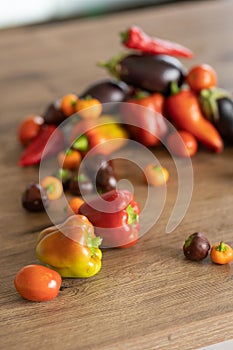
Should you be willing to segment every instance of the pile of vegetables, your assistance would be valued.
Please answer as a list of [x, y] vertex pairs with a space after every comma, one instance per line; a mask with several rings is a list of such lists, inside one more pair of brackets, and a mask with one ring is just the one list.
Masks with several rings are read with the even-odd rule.
[[[113, 77], [95, 82], [80, 94], [70, 93], [49, 104], [42, 115], [32, 115], [23, 120], [19, 127], [18, 138], [24, 150], [18, 164], [23, 167], [40, 164], [46, 146], [54, 132], [58, 132], [59, 136], [47, 152], [47, 156], [57, 154], [58, 172], [46, 177], [39, 183], [32, 183], [28, 185], [22, 197], [22, 206], [29, 211], [41, 211], [49, 207], [49, 202], [60, 198], [67, 188], [74, 197], [69, 201], [66, 222], [47, 228], [39, 234], [36, 247], [36, 254], [39, 260], [48, 267], [37, 265], [28, 265], [18, 272], [15, 278], [15, 287], [24, 298], [35, 301], [51, 300], [58, 294], [61, 283], [61, 277], [91, 277], [100, 271], [102, 255], [100, 247], [113, 247], [128, 248], [138, 242], [140, 208], [130, 191], [116, 189], [117, 177], [107, 156], [125, 145], [130, 137], [147, 147], [155, 147], [162, 144], [176, 157], [190, 157], [196, 154], [199, 144], [216, 153], [222, 152], [225, 144], [233, 144], [233, 102], [230, 93], [218, 87], [217, 73], [209, 64], [201, 64], [191, 67], [188, 72], [178, 57], [192, 59], [193, 53], [183, 45], [147, 36], [139, 27], [133, 26], [121, 35], [122, 45], [128, 49], [125, 53], [99, 64], [108, 70]], [[206, 257], [210, 248], [208, 240], [200, 234], [196, 234], [185, 242], [184, 251], [186, 258], [193, 260], [200, 260]], [[168, 180], [169, 174], [166, 168], [149, 163], [143, 171], [148, 185], [155, 186], [164, 185]], [[72, 145], [67, 145], [58, 126], [74, 114], [79, 117], [74, 125], [70, 141]], [[98, 152], [86, 162], [86, 168], [83, 174], [78, 173], [83, 157], [97, 146], [101, 146]], [[91, 193], [96, 184], [101, 197], [95, 197], [88, 203], [83, 200], [82, 194]], [[120, 103], [120, 123], [114, 119], [115, 103]], [[222, 243], [213, 252], [226, 252], [227, 246]], [[110, 140], [117, 140], [111, 147], [103, 145]], [[196, 252], [196, 241], [198, 239], [198, 251]], [[103, 201], [107, 207], [101, 207]]]

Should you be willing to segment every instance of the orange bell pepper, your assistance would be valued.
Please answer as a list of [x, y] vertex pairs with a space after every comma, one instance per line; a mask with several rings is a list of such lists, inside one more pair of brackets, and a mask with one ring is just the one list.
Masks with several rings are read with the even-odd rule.
[[98, 248], [101, 243], [101, 238], [95, 236], [93, 226], [85, 216], [79, 215], [72, 215], [65, 222], [57, 226], [50, 227], [42, 231], [39, 235], [36, 248], [36, 255], [40, 261], [48, 265], [57, 272], [59, 272], [62, 277], [91, 277], [100, 271], [101, 267], [102, 251]]

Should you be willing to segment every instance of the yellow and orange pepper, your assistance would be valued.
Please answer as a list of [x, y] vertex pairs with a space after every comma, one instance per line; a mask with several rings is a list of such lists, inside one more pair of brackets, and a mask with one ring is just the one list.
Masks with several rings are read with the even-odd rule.
[[50, 266], [51, 268], [60, 273], [61, 277], [78, 277], [83, 278], [92, 276], [99, 272], [101, 268], [102, 251], [98, 248], [101, 243], [101, 238], [95, 236], [93, 226], [85, 216], [79, 215], [72, 215], [65, 222], [57, 226], [54, 226], [47, 228], [40, 233], [37, 241], [36, 254], [40, 261]]

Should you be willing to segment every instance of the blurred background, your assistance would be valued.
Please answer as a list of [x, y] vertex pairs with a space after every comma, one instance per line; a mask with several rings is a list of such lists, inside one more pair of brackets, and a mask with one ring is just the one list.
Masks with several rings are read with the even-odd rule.
[[53, 21], [58, 21], [68, 19], [70, 18], [99, 16], [107, 14], [112, 12], [121, 11], [129, 9], [159, 5], [177, 2], [181, 2], [182, 0], [177, 1], [167, 0], [1, 0], [0, 24], [0, 28], [6, 28], [24, 25], [28, 25]]

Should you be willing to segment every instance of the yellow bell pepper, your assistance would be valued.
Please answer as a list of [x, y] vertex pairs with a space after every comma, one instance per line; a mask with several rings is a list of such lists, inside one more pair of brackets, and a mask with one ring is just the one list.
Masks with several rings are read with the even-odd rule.
[[65, 222], [57, 226], [53, 226], [41, 231], [38, 237], [36, 249], [36, 255], [40, 261], [48, 265], [53, 269], [60, 273], [61, 277], [91, 277], [100, 271], [101, 267], [102, 251], [98, 248], [101, 243], [101, 238], [95, 236], [93, 226], [85, 216], [79, 215], [72, 215]]

